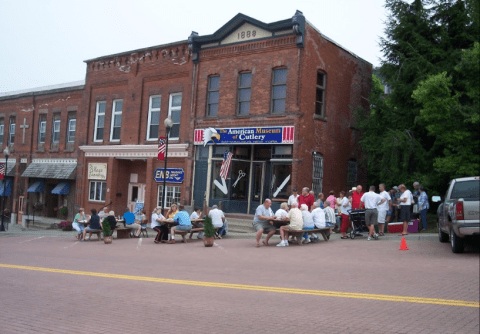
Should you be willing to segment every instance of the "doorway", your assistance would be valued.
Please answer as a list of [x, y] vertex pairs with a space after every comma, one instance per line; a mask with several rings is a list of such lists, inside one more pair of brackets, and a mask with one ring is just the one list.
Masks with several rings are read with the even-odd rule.
[[264, 181], [265, 166], [265, 162], [252, 162], [252, 172], [251, 185], [250, 187], [251, 191], [250, 210], [250, 214], [254, 214], [257, 207], [262, 203], [263, 203]]
[[137, 201], [144, 202], [145, 192], [145, 184], [137, 183], [129, 183], [128, 192], [128, 202], [127, 206], [128, 206], [131, 212], [134, 212], [136, 203]]

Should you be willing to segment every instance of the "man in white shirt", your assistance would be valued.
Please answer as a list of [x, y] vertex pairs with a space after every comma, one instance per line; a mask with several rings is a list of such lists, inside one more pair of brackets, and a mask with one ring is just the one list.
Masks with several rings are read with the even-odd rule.
[[293, 203], [298, 203], [298, 196], [299, 196], [296, 188], [294, 188], [293, 191], [293, 193], [289, 198], [287, 203], [289, 208], [291, 208]]
[[[198, 219], [200, 219], [202, 214], [201, 209], [200, 207], [195, 207], [193, 212], [191, 213], [190, 218], [191, 221]], [[202, 239], [204, 234], [202, 233], [204, 232], [199, 232], [197, 236], [198, 239]], [[203, 223], [198, 223], [197, 221], [196, 226], [196, 227], [201, 226], [199, 227], [203, 227]]]
[[371, 185], [369, 189], [369, 192], [364, 194], [363, 195], [360, 200], [362, 204], [365, 208], [365, 221], [367, 226], [369, 230], [368, 241], [372, 240], [372, 236], [376, 240], [378, 239], [378, 235], [375, 231], [375, 225], [378, 221], [378, 211], [377, 207], [387, 200], [379, 195], [380, 194], [375, 193], [375, 186]]
[[212, 219], [212, 223], [214, 227], [215, 228], [219, 228], [218, 234], [216, 235], [220, 240], [223, 233], [223, 229], [225, 220], [225, 218], [224, 214], [222, 210], [219, 210], [217, 205], [213, 205], [212, 208], [208, 214], [208, 216]]
[[403, 231], [401, 235], [399, 236], [403, 236], [408, 234], [408, 223], [410, 220], [410, 214], [411, 206], [413, 198], [411, 191], [407, 189], [407, 187], [403, 184], [399, 185], [399, 189], [402, 193], [399, 200], [398, 201], [400, 204], [400, 220], [403, 221]]
[[325, 214], [324, 210], [314, 204], [312, 207], [314, 209], [311, 211], [313, 218], [314, 224], [316, 228], [324, 228], [326, 225], [326, 221]]
[[378, 215], [379, 233], [380, 236], [384, 236], [384, 231], [386, 220], [387, 212], [392, 209], [391, 208], [391, 198], [387, 191], [386, 193], [384, 182], [379, 185], [380, 196], [384, 198], [385, 198], [386, 201], [377, 207], [378, 211]]
[[275, 234], [276, 230], [275, 226], [273, 224], [273, 220], [277, 217], [273, 213], [271, 206], [271, 200], [267, 198], [264, 203], [258, 206], [256, 210], [253, 222], [253, 226], [256, 230], [256, 247], [261, 247], [260, 242], [263, 231], [265, 230], [268, 232], [267, 236], [263, 242], [264, 246], [268, 246], [268, 242], [271, 237]]

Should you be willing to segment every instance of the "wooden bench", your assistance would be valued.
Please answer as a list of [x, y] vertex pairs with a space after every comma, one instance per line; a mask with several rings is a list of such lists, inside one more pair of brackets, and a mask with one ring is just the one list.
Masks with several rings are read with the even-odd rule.
[[[85, 233], [90, 235], [91, 232], [92, 236], [94, 234], [96, 234], [98, 238], [98, 240], [101, 240], [102, 230], [90, 230], [92, 231], [88, 231]], [[91, 240], [91, 235], [90, 238], [87, 240]]]
[[[186, 234], [190, 234], [188, 239], [192, 239], [193, 234], [195, 233], [204, 232], [204, 228], [202, 227], [195, 227], [197, 228], [193, 228], [189, 231], [175, 230], [175, 235], [181, 235], [182, 237], [188, 235]], [[218, 232], [220, 228], [214, 228], [216, 232]]]
[[116, 229], [115, 227], [115, 230], [117, 234], [116, 238], [119, 239], [126, 238], [130, 238], [130, 231], [132, 230], [124, 227], [118, 227], [118, 224]]

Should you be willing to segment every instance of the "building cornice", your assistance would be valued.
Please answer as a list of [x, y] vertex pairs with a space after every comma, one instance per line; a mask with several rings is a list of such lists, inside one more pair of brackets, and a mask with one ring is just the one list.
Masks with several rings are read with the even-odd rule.
[[[158, 145], [86, 145], [78, 147], [85, 153], [85, 157], [111, 157], [127, 159], [132, 159], [155, 158], [158, 154]], [[183, 144], [168, 144], [168, 157], [178, 157], [183, 158], [188, 157], [188, 153], [189, 143]]]

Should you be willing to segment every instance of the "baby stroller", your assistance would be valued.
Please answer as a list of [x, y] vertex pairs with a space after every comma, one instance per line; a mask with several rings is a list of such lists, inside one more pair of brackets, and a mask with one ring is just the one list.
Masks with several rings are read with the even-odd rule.
[[349, 215], [352, 225], [352, 229], [350, 232], [350, 239], [354, 239], [357, 233], [364, 232], [368, 232], [368, 227], [366, 226], [365, 219], [365, 210], [363, 209], [358, 209], [356, 210], [349, 210], [350, 216]]

